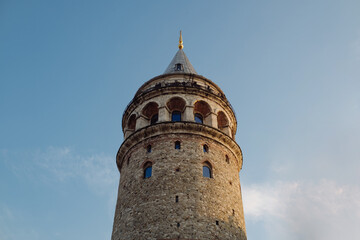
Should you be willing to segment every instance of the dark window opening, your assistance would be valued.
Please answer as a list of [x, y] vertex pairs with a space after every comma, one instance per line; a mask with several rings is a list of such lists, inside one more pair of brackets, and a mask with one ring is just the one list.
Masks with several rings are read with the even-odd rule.
[[180, 141], [176, 141], [175, 144], [175, 149], [180, 149], [181, 148]]
[[203, 146], [203, 152], [206, 153], [208, 152], [209, 148], [206, 144], [204, 145]]
[[235, 210], [233, 208], [232, 213], [234, 216], [235, 214]]
[[201, 114], [197, 113], [194, 114], [194, 119], [196, 123], [201, 123], [202, 125], [203, 121], [203, 118]]
[[176, 172], [179, 172], [180, 170], [180, 168], [176, 168]]
[[129, 165], [130, 159], [130, 157], [128, 157], [127, 161], [127, 165]]
[[180, 223], [177, 223], [177, 227], [180, 227]]
[[180, 202], [179, 201], [179, 197], [177, 195], [175, 201], [176, 199], [176, 203]]
[[226, 162], [229, 164], [230, 163], [228, 155], [226, 155], [225, 158], [226, 158]]
[[203, 177], [212, 178], [211, 171], [211, 169], [207, 166], [203, 166]]
[[219, 221], [216, 221], [216, 225], [219, 225]]
[[151, 165], [147, 167], [146, 167], [144, 171], [144, 178], [147, 179], [145, 178], [150, 178], [152, 175], [152, 166]]
[[156, 114], [152, 116], [151, 119], [150, 123], [151, 125], [155, 124], [158, 120], [158, 114]]
[[151, 145], [148, 145], [147, 148], [147, 153], [151, 153], [152, 150]]
[[172, 114], [172, 121], [175, 122], [181, 121], [181, 112], [179, 111], [173, 111]]
[[233, 182], [229, 181], [229, 184], [232, 185], [232, 183]]
[[181, 71], [182, 69], [182, 64], [178, 63], [179, 64], [175, 64], [175, 71]]

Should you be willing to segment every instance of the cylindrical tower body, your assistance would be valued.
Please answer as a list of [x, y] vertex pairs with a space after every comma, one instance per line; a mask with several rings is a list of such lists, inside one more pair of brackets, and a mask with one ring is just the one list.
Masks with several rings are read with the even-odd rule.
[[146, 82], [138, 91], [126, 109], [123, 116], [123, 128], [125, 139], [117, 154], [117, 165], [121, 174], [112, 236], [112, 240], [156, 240], [185, 239], [183, 240], [235, 239], [246, 240], [246, 234], [240, 184], [239, 173], [242, 166], [242, 155], [241, 150], [234, 140], [237, 122], [232, 107], [219, 87], [211, 81], [197, 74], [181, 49], [180, 49], [165, 73]]

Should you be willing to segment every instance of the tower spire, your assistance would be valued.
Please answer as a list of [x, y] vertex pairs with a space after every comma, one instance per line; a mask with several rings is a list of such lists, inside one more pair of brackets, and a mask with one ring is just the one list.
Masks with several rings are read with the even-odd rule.
[[182, 36], [182, 31], [180, 30], [179, 44], [179, 46], [178, 44], [179, 49], [183, 49], [183, 45]]

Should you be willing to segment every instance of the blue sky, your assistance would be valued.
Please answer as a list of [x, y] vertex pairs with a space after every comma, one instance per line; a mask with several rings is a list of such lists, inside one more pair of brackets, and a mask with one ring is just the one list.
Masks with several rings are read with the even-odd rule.
[[162, 74], [177, 50], [178, 31], [183, 30], [184, 50], [198, 73], [212, 80], [222, 88], [236, 111], [238, 123], [237, 140], [244, 153], [244, 165], [240, 175], [242, 187], [248, 239], [292, 239], [353, 239], [360, 235], [360, 146], [360, 2], [323, 0], [303, 1], [67, 1], [11, 1], [1, 0], [0, 5], [0, 240], [110, 239], [119, 177], [115, 163], [115, 155], [122, 141], [121, 120], [123, 111], [141, 84], [153, 77]]

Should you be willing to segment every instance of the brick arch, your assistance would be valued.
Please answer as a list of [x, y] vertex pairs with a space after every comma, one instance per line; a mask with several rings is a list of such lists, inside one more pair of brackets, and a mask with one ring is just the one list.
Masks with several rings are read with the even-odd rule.
[[127, 123], [127, 128], [131, 130], [135, 130], [136, 126], [136, 114], [132, 114], [129, 119]]
[[143, 169], [150, 165], [151, 166], [153, 166], [155, 162], [153, 160], [147, 159], [145, 160], [144, 160], [140, 167], [141, 168]]
[[194, 102], [194, 113], [200, 113], [204, 118], [208, 116], [211, 112], [211, 108], [209, 104], [206, 102], [202, 100], [201, 100]]
[[214, 165], [212, 164], [210, 160], [206, 159], [207, 160], [203, 160], [202, 163], [203, 166], [207, 166], [210, 167], [211, 170], [214, 169]]
[[142, 113], [145, 117], [149, 119], [156, 114], [158, 114], [159, 110], [159, 105], [155, 102], [149, 102], [149, 103], [145, 105], [146, 106], [142, 109]]
[[229, 121], [227, 117], [223, 111], [219, 111], [217, 115], [218, 128], [221, 129], [225, 127], [228, 127], [229, 125]]
[[172, 97], [167, 101], [166, 105], [170, 112], [174, 111], [178, 111], [183, 112], [185, 108], [186, 104], [185, 100], [183, 98], [179, 97]]

